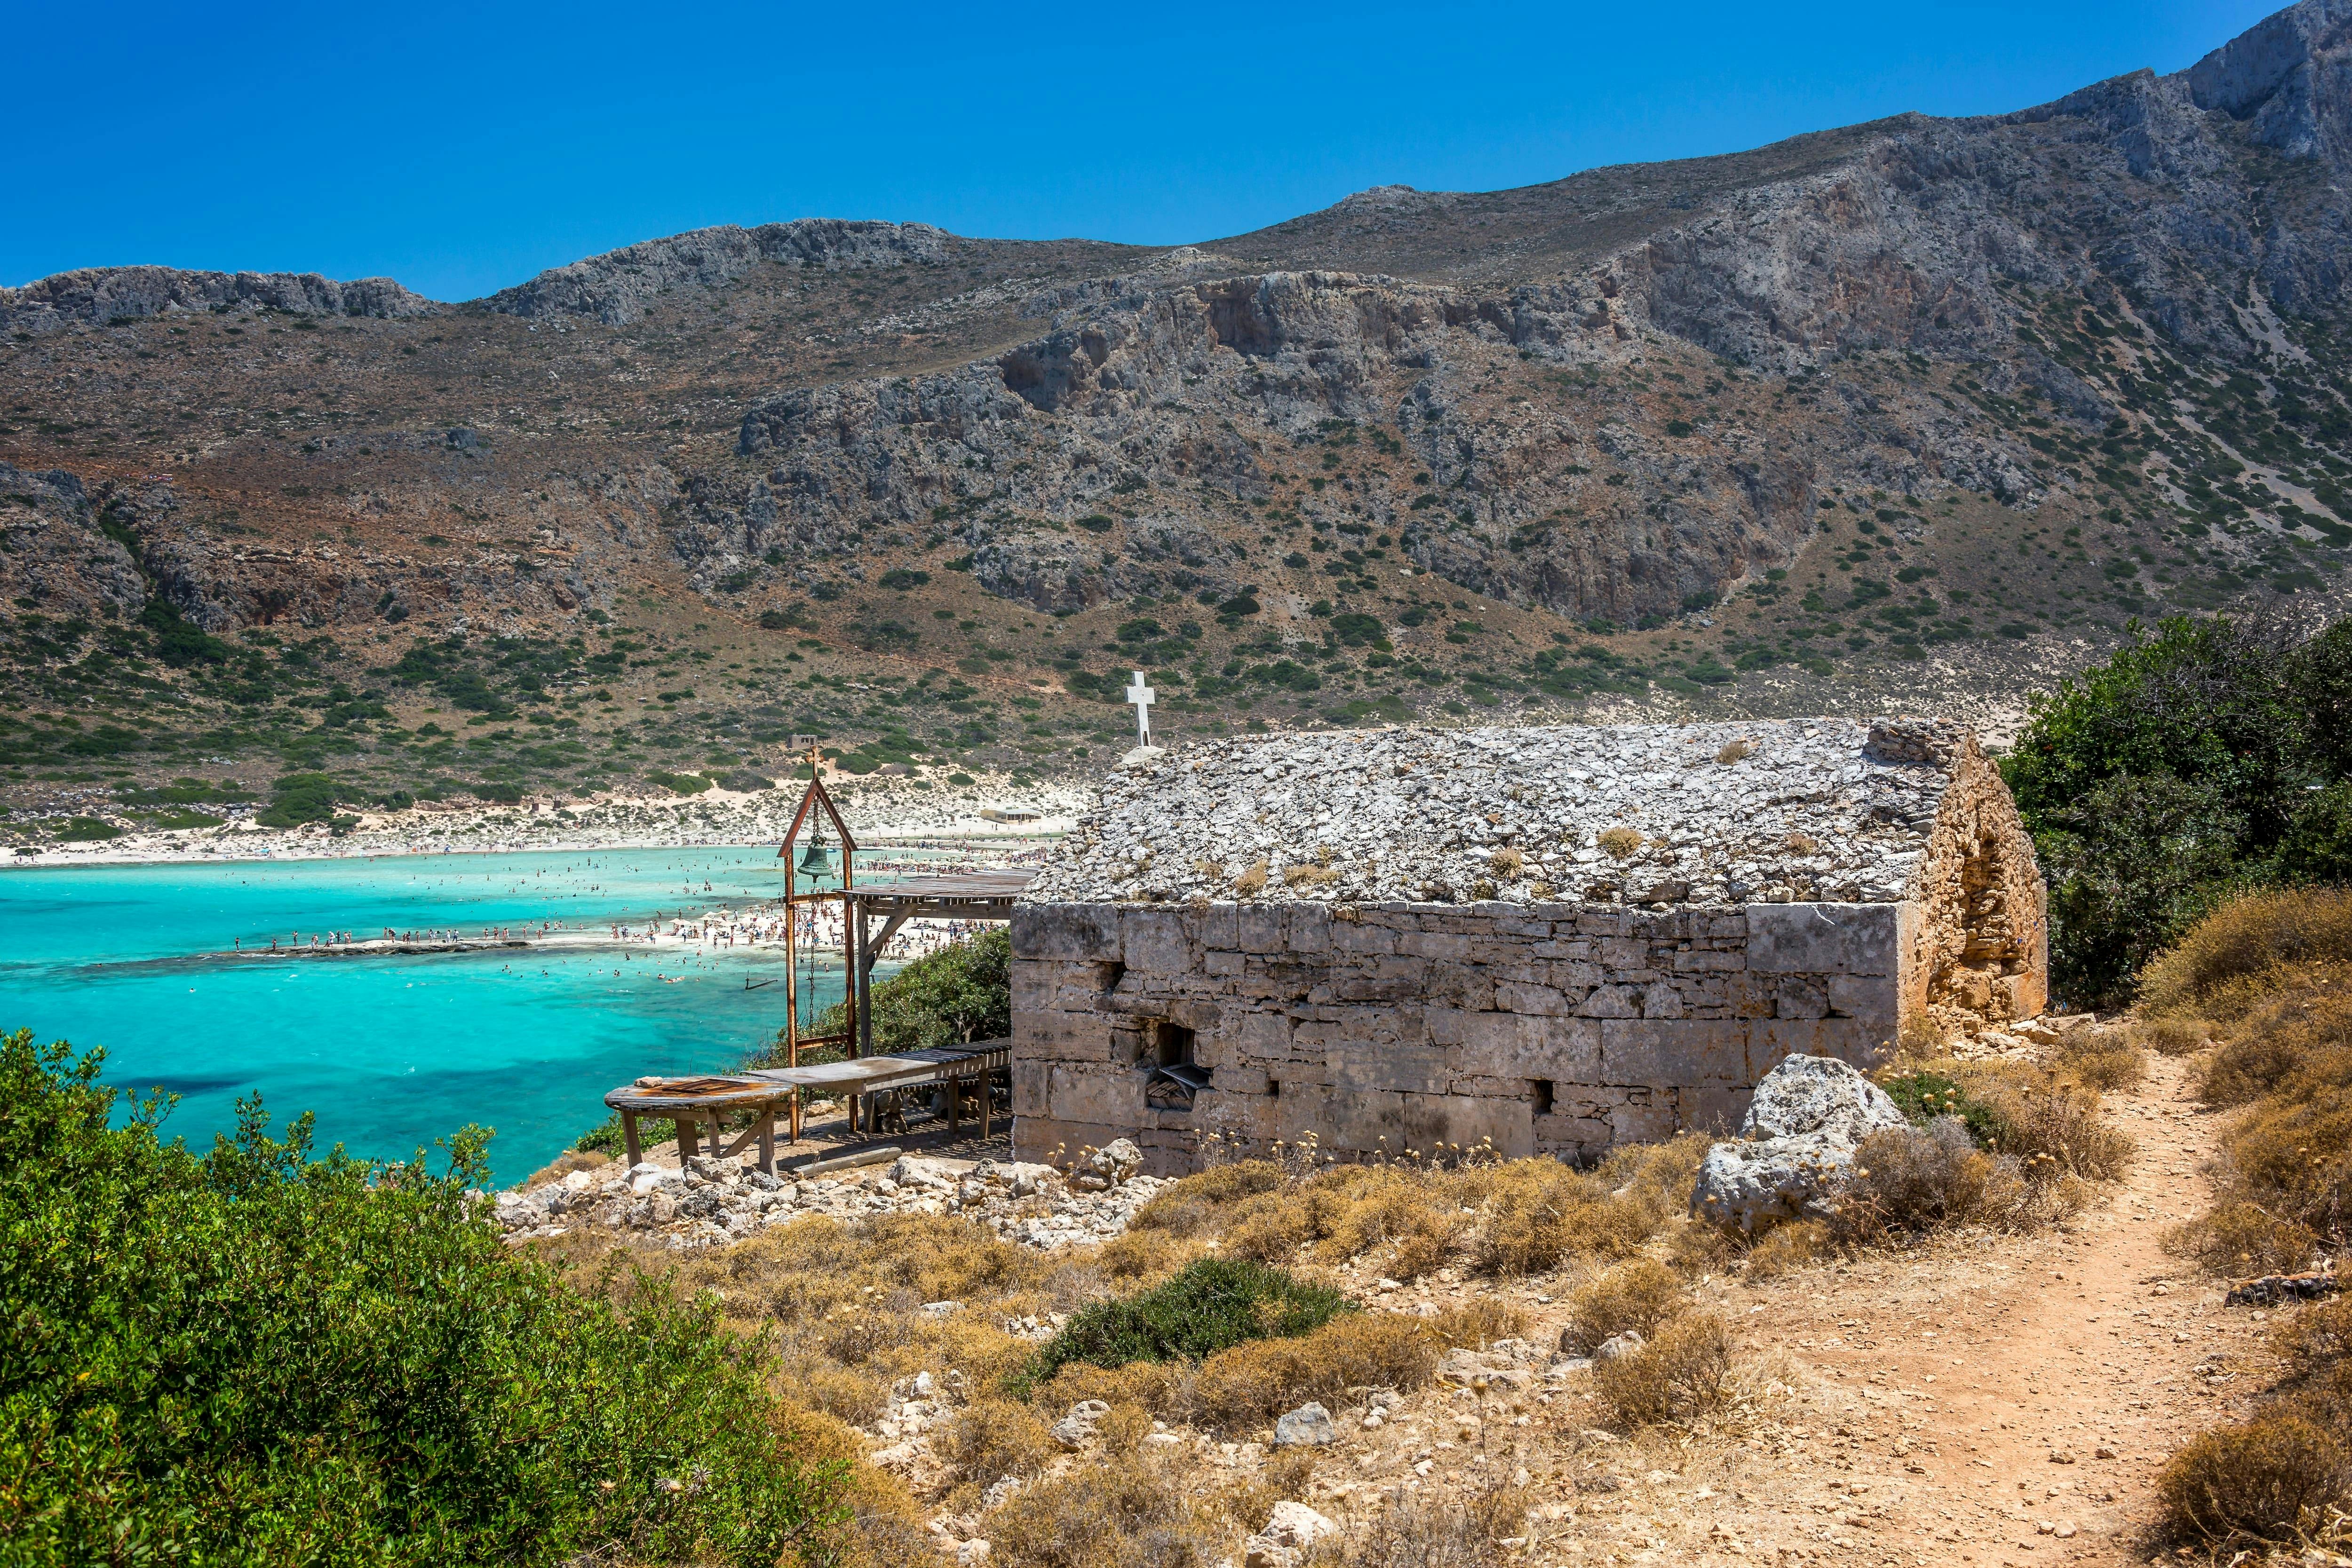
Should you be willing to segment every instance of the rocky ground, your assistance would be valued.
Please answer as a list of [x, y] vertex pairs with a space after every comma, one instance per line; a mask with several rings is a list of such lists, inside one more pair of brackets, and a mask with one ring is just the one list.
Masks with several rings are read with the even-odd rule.
[[[2203, 1210], [2216, 1118], [2192, 1097], [2181, 1061], [2156, 1058], [2143, 1084], [2108, 1096], [2107, 1112], [2139, 1145], [2128, 1174], [2079, 1217], [2042, 1233], [1958, 1232], [1755, 1279], [1732, 1271], [1699, 1279], [1696, 1298], [1736, 1324], [1740, 1395], [1731, 1412], [1696, 1427], [1614, 1431], [1591, 1389], [1591, 1362], [1558, 1349], [1575, 1272], [1498, 1284], [1449, 1270], [1407, 1284], [1347, 1267], [1335, 1277], [1368, 1311], [1426, 1314], [1490, 1298], [1523, 1313], [1525, 1332], [1480, 1352], [1454, 1351], [1428, 1388], [1361, 1390], [1333, 1408], [1308, 1407], [1240, 1442], [1160, 1423], [1144, 1443], [1223, 1479], [1259, 1477], [1285, 1452], [1312, 1453], [1312, 1477], [1246, 1546], [1248, 1563], [1276, 1568], [1306, 1561], [1326, 1521], [1352, 1529], [1403, 1499], [1443, 1505], [1515, 1481], [1534, 1501], [1508, 1560], [1559, 1565], [1609, 1563], [1935, 1564], [2140, 1563], [2155, 1550], [2153, 1479], [2184, 1437], [2241, 1414], [2265, 1380], [2259, 1342], [2273, 1312], [2225, 1306], [2221, 1286], [2189, 1273], [2160, 1246], [2167, 1225]], [[1116, 1233], [1150, 1183], [1119, 1176], [1116, 1151], [1084, 1169], [1082, 1184], [1034, 1166], [915, 1159], [836, 1179], [782, 1184], [709, 1169], [575, 1172], [528, 1195], [502, 1195], [498, 1213], [516, 1238], [575, 1225], [656, 1226], [679, 1247], [718, 1245], [792, 1215], [966, 1211], [1025, 1246], [1083, 1247]], [[873, 1461], [927, 1490], [944, 1474], [934, 1442], [970, 1394], [920, 1375], [903, 1379], [866, 1427]], [[1004, 1480], [967, 1511], [934, 1513], [931, 1532], [942, 1556], [969, 1564], [987, 1558], [987, 1513], [1020, 1484]], [[1058, 1416], [1059, 1469], [1089, 1463], [1102, 1410], [1080, 1405]], [[1967, 1051], [2031, 1060], [2055, 1034], [2041, 1029], [1981, 1035]], [[1044, 1315], [1013, 1330], [1041, 1339], [1055, 1326]], [[2352, 1562], [2319, 1550], [2308, 1562]]]
[[1007, 1241], [1045, 1251], [1102, 1242], [1121, 1233], [1134, 1212], [1160, 1190], [1161, 1180], [1139, 1174], [1141, 1153], [1124, 1139], [1103, 1150], [1084, 1150], [1064, 1168], [1044, 1164], [906, 1155], [888, 1163], [802, 1177], [760, 1171], [747, 1155], [731, 1160], [696, 1156], [680, 1166], [650, 1159], [628, 1169], [606, 1162], [497, 1196], [496, 1220], [513, 1242], [551, 1239], [589, 1227], [683, 1250], [723, 1245], [770, 1227], [814, 1217], [846, 1220], [889, 1213], [968, 1216]]

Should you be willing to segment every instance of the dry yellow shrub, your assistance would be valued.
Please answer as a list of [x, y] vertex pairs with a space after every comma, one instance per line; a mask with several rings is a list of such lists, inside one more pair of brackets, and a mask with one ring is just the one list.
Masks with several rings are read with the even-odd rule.
[[1646, 841], [1639, 831], [1625, 827], [1615, 827], [1604, 831], [1597, 836], [1598, 846], [1613, 857], [1622, 860], [1629, 857], [1641, 849]]
[[1264, 891], [1268, 882], [1269, 865], [1267, 860], [1262, 857], [1247, 867], [1235, 878], [1234, 888], [1237, 894], [1243, 897], [1252, 897]]
[[1494, 851], [1489, 857], [1489, 868], [1495, 874], [1507, 878], [1515, 879], [1520, 875], [1525, 867], [1525, 855], [1516, 847], [1503, 847]]
[[1193, 1381], [1191, 1407], [1195, 1419], [1207, 1427], [1228, 1428], [1255, 1425], [1312, 1399], [1338, 1405], [1350, 1388], [1413, 1387], [1428, 1380], [1441, 1348], [1432, 1327], [1418, 1318], [1383, 1312], [1350, 1312], [1297, 1338], [1254, 1341], [1220, 1351], [1202, 1363]]
[[2245, 1275], [2297, 1270], [2310, 1261], [2319, 1246], [2319, 1236], [2306, 1226], [2273, 1216], [2250, 1201], [2229, 1202], [2174, 1228], [2164, 1237], [2165, 1250], [2195, 1261], [2209, 1271], [2220, 1275]]
[[2204, 1019], [2196, 1018], [2145, 1018], [2135, 1020], [2131, 1027], [2133, 1039], [2144, 1048], [2169, 1057], [2186, 1056], [2200, 1051], [2211, 1041], [2214, 1032], [2213, 1027]]
[[1197, 1469], [1145, 1452], [1120, 1457], [1110, 1463], [1073, 1469], [1059, 1476], [1026, 1486], [986, 1517], [992, 1568], [1104, 1568], [1108, 1564], [1148, 1563], [1173, 1568], [1204, 1568], [1232, 1556], [1248, 1526], [1236, 1515], [1226, 1490], [1202, 1484]]
[[1290, 1178], [1280, 1166], [1269, 1161], [1250, 1160], [1217, 1166], [1170, 1185], [1137, 1211], [1129, 1225], [1130, 1232], [1161, 1230], [1180, 1238], [1215, 1233], [1231, 1220], [1234, 1207], [1247, 1198], [1283, 1188]]
[[1785, 1223], [1768, 1231], [1746, 1254], [1746, 1273], [1750, 1280], [1759, 1281], [1772, 1279], [1834, 1256], [1837, 1248], [1828, 1225], [1816, 1219]]
[[1045, 1426], [1029, 1406], [992, 1396], [975, 1399], [958, 1414], [935, 1442], [935, 1451], [960, 1479], [985, 1487], [1004, 1476], [1030, 1477], [1042, 1471], [1059, 1450]]
[[1099, 1400], [1114, 1406], [1127, 1406], [1163, 1416], [1181, 1409], [1187, 1396], [1191, 1368], [1180, 1362], [1136, 1362], [1116, 1368], [1104, 1368], [1080, 1361], [1066, 1364], [1032, 1394], [1033, 1404], [1043, 1411], [1058, 1412], [1088, 1399]]
[[2178, 1538], [2218, 1543], [2248, 1540], [2291, 1543], [2311, 1537], [2325, 1524], [2328, 1511], [2352, 1505], [2352, 1458], [2336, 1437], [2296, 1416], [2285, 1415], [2262, 1417], [2243, 1427], [2206, 1433], [2179, 1448], [2160, 1474], [2157, 1488], [2169, 1531]]
[[1716, 760], [1718, 764], [1728, 765], [1738, 762], [1753, 754], [1756, 748], [1752, 741], [1745, 737], [1739, 737], [1726, 743], [1716, 755]]
[[2247, 1011], [2239, 1019], [2208, 1065], [2199, 1092], [2209, 1103], [2222, 1106], [2243, 1105], [2282, 1088], [2307, 1065], [2321, 1066], [2321, 1058], [2347, 1050], [2352, 1039], [2352, 973], [2306, 974]]
[[2352, 889], [2306, 888], [2252, 894], [2230, 903], [2199, 923], [2177, 945], [2150, 962], [2138, 977], [2142, 1009], [2148, 1016], [2234, 1017], [2238, 1009], [2278, 987], [2264, 977], [2283, 967], [2352, 964]]
[[1122, 1283], [1135, 1283], [1173, 1272], [1199, 1255], [1200, 1249], [1166, 1229], [1129, 1229], [1096, 1249], [1094, 1262], [1105, 1277]]
[[1642, 1258], [1617, 1264], [1579, 1287], [1569, 1298], [1568, 1321], [1563, 1333], [1563, 1348], [1587, 1354], [1608, 1339], [1630, 1330], [1648, 1337], [1662, 1322], [1685, 1310], [1687, 1295], [1684, 1281], [1670, 1268], [1654, 1259]]
[[2063, 1038], [2056, 1050], [2055, 1061], [2058, 1071], [2104, 1092], [2133, 1088], [2144, 1080], [2147, 1071], [2146, 1053], [2135, 1037], [2120, 1031], [2077, 1029]]
[[1442, 1346], [1484, 1350], [1499, 1340], [1524, 1336], [1529, 1322], [1524, 1311], [1494, 1295], [1478, 1295], [1458, 1306], [1444, 1309], [1424, 1321]]
[[1732, 1347], [1728, 1327], [1713, 1312], [1689, 1312], [1664, 1322], [1640, 1349], [1593, 1365], [1594, 1391], [1625, 1426], [1643, 1426], [1689, 1420], [1720, 1408], [1731, 1398]]

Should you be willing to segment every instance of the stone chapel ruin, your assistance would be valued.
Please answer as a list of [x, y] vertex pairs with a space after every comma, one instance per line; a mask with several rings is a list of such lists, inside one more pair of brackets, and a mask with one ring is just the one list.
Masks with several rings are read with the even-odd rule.
[[1012, 925], [1013, 1151], [1025, 1161], [1131, 1137], [1156, 1175], [1192, 1171], [1208, 1134], [1254, 1148], [1309, 1134], [1342, 1160], [1490, 1141], [1500, 1154], [1591, 1160], [1618, 1143], [1738, 1125], [1757, 1081], [1791, 1052], [1875, 1065], [1915, 1019], [1968, 1030], [2038, 1013], [2047, 998], [2046, 895], [2011, 795], [1972, 734], [1948, 722], [1822, 719], [1697, 725], [1380, 731], [1235, 738], [1135, 755], [1020, 896]]

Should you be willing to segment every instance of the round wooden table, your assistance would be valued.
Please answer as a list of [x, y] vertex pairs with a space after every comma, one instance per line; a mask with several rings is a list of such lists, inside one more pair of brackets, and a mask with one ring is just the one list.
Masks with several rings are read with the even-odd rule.
[[[758, 1168], [773, 1174], [776, 1109], [793, 1099], [793, 1088], [754, 1078], [708, 1075], [689, 1078], [648, 1078], [607, 1092], [603, 1101], [621, 1115], [628, 1164], [633, 1167], [642, 1161], [642, 1146], [637, 1123], [640, 1116], [672, 1120], [676, 1124], [681, 1166], [698, 1153], [698, 1128], [708, 1122], [712, 1156], [730, 1159], [757, 1137], [759, 1145]], [[724, 1143], [724, 1117], [749, 1109], [755, 1118], [730, 1146]]]

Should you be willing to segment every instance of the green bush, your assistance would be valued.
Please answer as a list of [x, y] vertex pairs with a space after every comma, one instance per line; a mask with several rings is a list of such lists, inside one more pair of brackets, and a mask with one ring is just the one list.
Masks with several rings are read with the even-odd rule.
[[1942, 1115], [1956, 1116], [1967, 1128], [1979, 1148], [1993, 1148], [2002, 1136], [2003, 1120], [1996, 1110], [1970, 1097], [1961, 1084], [1932, 1071], [1889, 1076], [1880, 1084], [1913, 1125], [1925, 1127]]
[[2053, 985], [2073, 1002], [2113, 1007], [2131, 999], [2137, 970], [2231, 895], [2268, 883], [2339, 880], [2352, 872], [2352, 619], [2304, 642], [2282, 622], [2177, 618], [2143, 632], [2110, 660], [2032, 702], [2031, 719], [2002, 767], [2051, 881]]
[[[888, 1052], [935, 1048], [1009, 1037], [1011, 1033], [1010, 946], [1008, 931], [1001, 926], [910, 962], [891, 977], [875, 984], [870, 993], [873, 1041], [877, 1051]], [[837, 1033], [847, 1026], [845, 1006], [837, 1003], [820, 1015], [813, 1033]], [[746, 1064], [751, 1067], [775, 1064], [782, 1057], [767, 1051]]]
[[54, 830], [54, 836], [58, 841], [70, 842], [103, 841], [121, 836], [121, 830], [101, 819], [86, 816], [74, 816]]
[[239, 1132], [202, 1156], [157, 1134], [170, 1102], [159, 1094], [132, 1103], [116, 1126], [118, 1092], [97, 1082], [102, 1054], [36, 1044], [28, 1030], [0, 1039], [0, 1529], [9, 1563], [32, 1565], [144, 1561], [425, 1564], [621, 1560], [771, 1564], [798, 1542], [817, 1550], [844, 1517], [839, 1467], [802, 1463], [761, 1375], [762, 1350], [721, 1330], [712, 1302], [679, 1301], [664, 1281], [640, 1279], [626, 1312], [571, 1288], [555, 1270], [503, 1247], [473, 1191], [488, 1176], [478, 1131], [450, 1139], [447, 1172], [311, 1155], [308, 1116], [273, 1142], [257, 1100], [241, 1103]]
[[331, 820], [335, 815], [339, 789], [337, 782], [326, 773], [295, 773], [279, 778], [273, 786], [271, 802], [256, 819], [264, 826], [286, 828]]
[[1235, 1259], [1202, 1259], [1157, 1287], [1120, 1299], [1097, 1303], [1076, 1314], [1040, 1351], [1025, 1375], [1041, 1382], [1074, 1362], [1114, 1369], [1138, 1361], [1202, 1360], [1223, 1349], [1254, 1340], [1299, 1337], [1357, 1308], [1339, 1291], [1302, 1282], [1283, 1270]]

